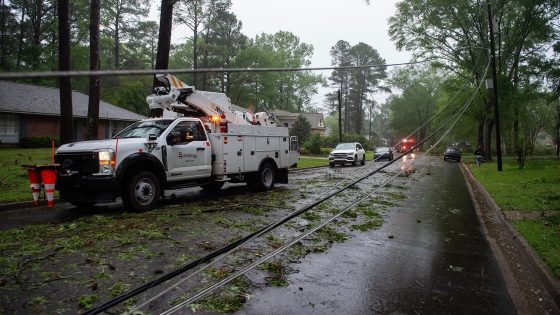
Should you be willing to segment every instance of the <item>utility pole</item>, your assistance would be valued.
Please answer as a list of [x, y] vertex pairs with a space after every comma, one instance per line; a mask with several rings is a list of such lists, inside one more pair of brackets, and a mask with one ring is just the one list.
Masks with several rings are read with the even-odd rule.
[[338, 108], [339, 120], [338, 118], [339, 126], [339, 143], [342, 143], [342, 134], [341, 109], [341, 92], [340, 88], [337, 92], [338, 100]]
[[375, 105], [375, 102], [372, 98], [372, 102], [369, 108], [369, 126], [368, 139], [370, 142], [371, 144], [371, 135], [372, 119], [372, 115], [373, 109]]
[[497, 82], [496, 59], [495, 54], [494, 31], [494, 26], [492, 14], [490, 1], [486, 0], [487, 6], [489, 29], [490, 45], [491, 61], [492, 71], [493, 93], [494, 118], [495, 122], [496, 147], [497, 165], [498, 171], [501, 172], [502, 170], [502, 155], [501, 148], [500, 125], [500, 119], [498, 103], [498, 86]]

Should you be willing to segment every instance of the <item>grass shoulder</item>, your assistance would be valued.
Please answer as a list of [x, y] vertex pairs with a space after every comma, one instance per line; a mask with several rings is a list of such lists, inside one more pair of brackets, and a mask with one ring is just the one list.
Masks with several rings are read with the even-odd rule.
[[473, 165], [469, 166], [475, 176], [492, 196], [518, 231], [536, 251], [553, 273], [560, 278], [560, 189], [560, 160], [556, 159], [548, 160], [528, 160], [524, 168], [520, 170], [516, 163], [503, 163], [503, 172], [497, 172], [496, 163], [483, 163], [479, 168]]
[[21, 165], [32, 164], [30, 165], [51, 163], [51, 148], [28, 149], [16, 148], [4, 148], [0, 150], [0, 199], [4, 202], [9, 202], [33, 200], [26, 171]]

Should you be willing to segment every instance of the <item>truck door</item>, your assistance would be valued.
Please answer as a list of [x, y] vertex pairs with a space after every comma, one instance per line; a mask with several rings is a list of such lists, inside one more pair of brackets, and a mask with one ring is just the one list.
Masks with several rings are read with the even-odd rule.
[[209, 177], [211, 174], [211, 148], [205, 130], [200, 121], [181, 121], [172, 129], [166, 137], [167, 141], [167, 177], [169, 181], [174, 181], [198, 178]]

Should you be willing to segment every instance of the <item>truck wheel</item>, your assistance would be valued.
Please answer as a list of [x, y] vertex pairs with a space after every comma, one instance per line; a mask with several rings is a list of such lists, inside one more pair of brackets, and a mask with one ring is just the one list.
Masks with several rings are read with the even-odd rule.
[[225, 182], [221, 181], [222, 182], [212, 182], [207, 184], [201, 185], [201, 188], [206, 192], [214, 192], [219, 190], [224, 186]]
[[268, 163], [264, 163], [257, 172], [250, 177], [248, 181], [248, 184], [251, 189], [259, 191], [268, 190], [273, 188], [275, 183], [275, 167]]
[[329, 165], [332, 169], [333, 168], [335, 167], [335, 163], [334, 162], [330, 162]]
[[352, 165], [355, 166], [357, 165], [357, 155], [355, 155], [354, 158], [353, 162], [352, 160]]
[[152, 173], [147, 171], [143, 171], [134, 176], [131, 180], [126, 183], [124, 187], [122, 197], [125, 207], [137, 211], [142, 211], [149, 210], [155, 207], [160, 197], [160, 186], [159, 179]]
[[361, 165], [365, 165], [366, 158], [364, 153], [361, 163]]

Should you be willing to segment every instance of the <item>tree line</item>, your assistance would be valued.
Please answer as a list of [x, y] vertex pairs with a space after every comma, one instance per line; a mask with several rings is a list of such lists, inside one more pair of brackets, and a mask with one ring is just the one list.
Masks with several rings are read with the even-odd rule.
[[[390, 36], [399, 48], [414, 52], [415, 58], [436, 58], [435, 67], [446, 71], [447, 80], [441, 80], [440, 96], [433, 97], [426, 95], [425, 101], [432, 97], [431, 106], [437, 107], [437, 97], [449, 97], [452, 91], [466, 84], [473, 90], [491, 76], [484, 73], [489, 60], [489, 12], [493, 15], [500, 110], [503, 137], [502, 143], [496, 144], [493, 137], [494, 127], [494, 108], [490, 92], [483, 88], [479, 92], [473, 108], [469, 110], [456, 135], [465, 137], [465, 132], [473, 133], [476, 144], [483, 146], [485, 154], [490, 157], [496, 145], [502, 146], [507, 153], [518, 155], [519, 166], [523, 166], [525, 156], [532, 151], [538, 131], [545, 129], [555, 137], [557, 156], [559, 152], [560, 130], [560, 87], [558, 77], [560, 59], [559, 28], [560, 2], [548, 0], [504, 0], [492, 1], [470, 0], [460, 1], [404, 0], [397, 3], [397, 13], [389, 20]], [[402, 99], [393, 98], [390, 105], [397, 108]], [[414, 87], [427, 86], [420, 76]]]
[[[159, 8], [161, 12], [159, 23], [148, 19], [151, 3], [147, 0], [94, 0], [88, 1], [18, 0], [0, 2], [0, 71], [43, 71], [60, 69], [64, 62], [69, 62], [68, 67], [73, 70], [102, 69], [235, 68], [302, 67], [309, 66], [313, 50], [312, 46], [303, 42], [293, 33], [282, 31], [271, 34], [259, 34], [254, 39], [242, 34], [242, 23], [231, 10], [231, 0], [162, 0]], [[297, 112], [313, 109], [309, 106], [311, 97], [317, 90], [317, 85], [325, 83], [325, 78], [308, 71], [294, 72], [230, 73], [185, 75], [180, 78], [201, 90], [218, 91], [226, 93], [234, 103], [246, 107], [251, 103], [254, 110], [265, 110], [279, 109]], [[138, 113], [148, 115], [149, 110], [145, 103], [145, 97], [152, 89], [153, 77], [96, 77], [101, 99]], [[181, 25], [187, 26], [191, 33], [175, 44], [170, 44], [171, 28]], [[72, 89], [92, 95], [90, 79], [78, 78], [71, 81]], [[64, 31], [60, 33], [62, 27], [68, 27], [69, 58], [59, 59]], [[59, 87], [61, 83], [57, 80], [47, 79], [28, 79], [23, 82]], [[68, 17], [67, 22], [61, 20], [61, 14]], [[97, 9], [99, 22], [94, 17]]]

